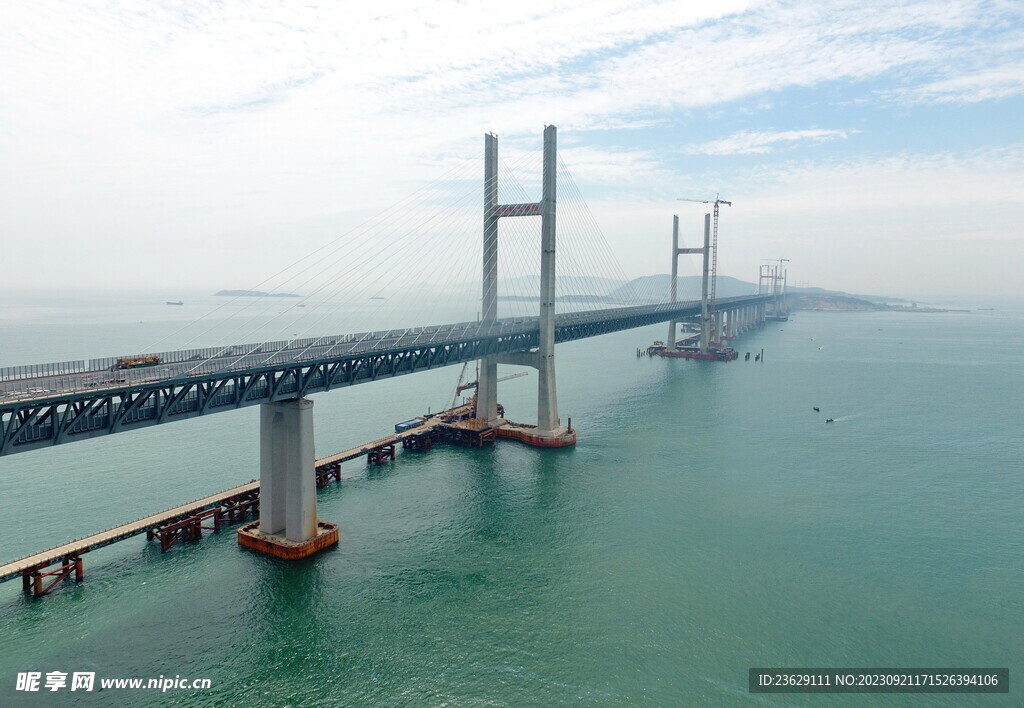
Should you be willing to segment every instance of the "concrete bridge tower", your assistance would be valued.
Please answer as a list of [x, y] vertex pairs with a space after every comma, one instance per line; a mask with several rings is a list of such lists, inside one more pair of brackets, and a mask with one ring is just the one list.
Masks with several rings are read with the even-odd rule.
[[[677, 303], [678, 259], [679, 255], [690, 254], [703, 254], [703, 271], [704, 275], [702, 283], [702, 333], [707, 316], [707, 291], [708, 259], [709, 227], [708, 214], [705, 223], [705, 243], [703, 248], [679, 248], [679, 215], [673, 215], [673, 241], [672, 270], [670, 290], [670, 303]], [[669, 330], [666, 345], [669, 350], [673, 350], [675, 346], [678, 321], [672, 320], [669, 324]]]
[[538, 370], [538, 400], [537, 429], [525, 442], [539, 446], [562, 446], [575, 444], [575, 432], [561, 423], [558, 411], [555, 364], [556, 263], [557, 151], [557, 127], [548, 125], [544, 131], [543, 174], [542, 199], [537, 203], [498, 205], [498, 138], [492, 134], [485, 135], [484, 209], [483, 228], [483, 277], [481, 323], [486, 326], [497, 322], [498, 222], [501, 217], [541, 216], [541, 236], [539, 330], [538, 346], [536, 350], [481, 359], [477, 390], [477, 416], [495, 427], [501, 425], [497, 410], [497, 363], [530, 366]]

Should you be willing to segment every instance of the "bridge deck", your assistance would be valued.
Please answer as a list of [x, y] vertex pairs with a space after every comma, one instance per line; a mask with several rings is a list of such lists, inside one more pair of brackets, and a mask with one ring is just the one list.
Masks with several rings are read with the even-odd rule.
[[[165, 362], [158, 366], [103, 370], [0, 381], [0, 456], [272, 402], [295, 399], [343, 387], [537, 348], [540, 331], [537, 317], [505, 318], [494, 323], [470, 322], [273, 343], [268, 352], [265, 345], [237, 345], [193, 353], [189, 350], [145, 355]], [[556, 314], [555, 337], [559, 343], [701, 314], [701, 303], [693, 301]], [[718, 301], [720, 311], [763, 303], [765, 296], [742, 296]]]

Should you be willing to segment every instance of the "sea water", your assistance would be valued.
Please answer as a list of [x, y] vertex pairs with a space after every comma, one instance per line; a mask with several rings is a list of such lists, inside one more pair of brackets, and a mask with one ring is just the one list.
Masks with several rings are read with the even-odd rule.
[[[1017, 705], [1024, 703], [1024, 483], [1020, 401], [1024, 400], [1024, 309], [962, 312], [802, 313], [739, 338], [740, 360], [722, 363], [635, 357], [636, 349], [665, 336], [664, 324], [557, 346], [559, 411], [579, 432], [575, 449], [540, 450], [505, 441], [481, 450], [440, 447], [426, 454], [404, 453], [382, 467], [346, 462], [343, 482], [318, 493], [319, 516], [341, 527], [339, 547], [302, 562], [280, 562], [238, 547], [233, 527], [163, 553], [140, 536], [85, 555], [85, 582], [67, 582], [39, 600], [25, 597], [17, 580], [0, 585], [0, 705], [396, 706]], [[256, 407], [0, 458], [0, 563], [257, 478], [259, 413]], [[114, 298], [105, 305], [79, 300], [9, 306], [0, 322], [0, 366], [135, 352], [196, 315], [185, 307]], [[1012, 691], [1007, 695], [759, 695], [747, 693], [750, 667], [1009, 667]], [[313, 395], [319, 457], [379, 437], [398, 422], [451, 404], [460, 366]], [[28, 671], [95, 672], [95, 691], [17, 692], [17, 675]], [[511, 419], [536, 420], [536, 376], [501, 383], [499, 397]], [[100, 677], [210, 679], [204, 690], [98, 689]]]

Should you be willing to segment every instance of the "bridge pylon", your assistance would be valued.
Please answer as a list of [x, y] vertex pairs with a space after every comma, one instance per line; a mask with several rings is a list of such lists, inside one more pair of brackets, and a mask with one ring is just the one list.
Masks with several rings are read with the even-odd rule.
[[[674, 304], [677, 300], [678, 260], [679, 255], [694, 254], [703, 254], [704, 266], [704, 273], [702, 289], [702, 326], [707, 317], [707, 284], [710, 223], [708, 219], [710, 215], [706, 215], [705, 227], [704, 248], [679, 248], [679, 215], [673, 215], [672, 273], [670, 287], [670, 302]], [[670, 350], [675, 348], [677, 327], [678, 321], [673, 319], [669, 324], [669, 332], [666, 344]]]
[[[497, 323], [498, 222], [501, 217], [541, 216], [541, 258], [539, 324], [537, 349], [481, 359], [477, 391], [477, 416], [498, 429], [500, 436], [513, 437], [534, 446], [558, 447], [576, 444], [576, 433], [570, 426], [563, 426], [559, 418], [555, 369], [556, 261], [557, 149], [557, 128], [551, 124], [544, 129], [543, 175], [542, 199], [538, 203], [498, 205], [498, 139], [493, 133], [485, 135], [484, 213], [483, 226], [483, 277], [481, 323], [487, 325]], [[498, 417], [497, 396], [497, 363], [530, 366], [538, 370], [538, 412], [536, 429], [528, 429], [524, 426], [510, 426]]]

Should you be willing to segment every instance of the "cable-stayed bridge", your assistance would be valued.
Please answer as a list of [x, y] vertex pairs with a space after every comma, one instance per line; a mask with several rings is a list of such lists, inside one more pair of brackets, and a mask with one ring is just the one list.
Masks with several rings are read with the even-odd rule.
[[[542, 448], [575, 445], [577, 432], [559, 418], [555, 374], [555, 344], [670, 321], [668, 347], [673, 348], [677, 320], [699, 319], [704, 352], [710, 341], [735, 336], [763, 322], [769, 296], [753, 295], [721, 299], [677, 302], [674, 284], [669, 301], [556, 314], [556, 129], [549, 125], [544, 132], [542, 198], [537, 202], [499, 202], [497, 136], [485, 135], [481, 309], [474, 321], [246, 344], [238, 344], [0, 370], [0, 456], [261, 404], [259, 521], [239, 529], [240, 543], [282, 558], [302, 557], [337, 542], [338, 526], [317, 519], [311, 394], [475, 360], [479, 367], [471, 424], [465, 431], [482, 439], [501, 434]], [[540, 217], [538, 314], [498, 318], [499, 220], [524, 222], [520, 217]], [[497, 402], [497, 365], [530, 366], [538, 370], [537, 425], [509, 423]], [[707, 293], [708, 232], [705, 218], [705, 248], [683, 250], [673, 243], [673, 274], [679, 253], [703, 251], [705, 267], [704, 292]], [[524, 258], [523, 250], [512, 249], [511, 258]], [[69, 554], [64, 563], [65, 576], [72, 566]]]

